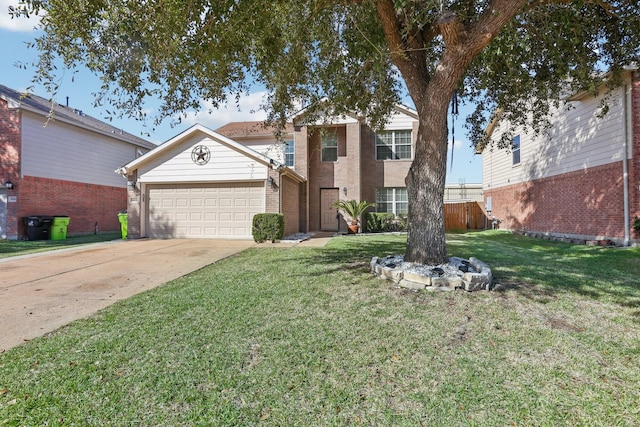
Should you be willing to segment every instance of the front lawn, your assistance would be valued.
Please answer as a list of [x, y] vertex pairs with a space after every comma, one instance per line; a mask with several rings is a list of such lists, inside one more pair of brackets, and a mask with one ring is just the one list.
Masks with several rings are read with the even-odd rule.
[[503, 290], [492, 292], [413, 292], [399, 289], [369, 273], [370, 257], [402, 253], [406, 239], [401, 236], [353, 236], [333, 239], [326, 248], [262, 247], [252, 249], [110, 307], [89, 318], [0, 354], [0, 425], [118, 426], [135, 425], [313, 426], [317, 425], [410, 426], [502, 425], [637, 426], [640, 413], [640, 249], [616, 249], [570, 245], [491, 232], [448, 235], [451, 255], [476, 257], [490, 264]]

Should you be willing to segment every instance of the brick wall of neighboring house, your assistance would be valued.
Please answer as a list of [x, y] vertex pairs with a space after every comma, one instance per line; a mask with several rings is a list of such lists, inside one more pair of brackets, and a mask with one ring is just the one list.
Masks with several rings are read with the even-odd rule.
[[[632, 142], [632, 153], [633, 157], [630, 163], [629, 177], [630, 197], [630, 219], [632, 223], [635, 216], [640, 216], [640, 72], [633, 73], [632, 94], [632, 133], [633, 137]], [[634, 233], [632, 229], [631, 237], [640, 238], [640, 233]]]
[[66, 235], [94, 233], [96, 221], [100, 231], [120, 231], [120, 226], [117, 213], [127, 208], [127, 196], [126, 189], [122, 188], [97, 185], [52, 179], [26, 176], [21, 181], [18, 189], [18, 236], [25, 236], [27, 231], [22, 218], [26, 216], [42, 215], [53, 216], [62, 215], [71, 217]]
[[568, 235], [622, 239], [624, 234], [622, 162], [614, 162], [606, 165], [569, 173], [485, 191], [485, 197], [492, 197], [492, 216], [501, 221], [500, 228], [514, 230], [521, 230]]
[[300, 224], [300, 212], [299, 208], [300, 194], [300, 184], [287, 176], [283, 176], [281, 181], [282, 201], [282, 213], [284, 214], [285, 226], [285, 236], [294, 234], [301, 231]]
[[0, 178], [2, 186], [8, 179], [16, 184], [20, 176], [20, 162], [19, 162], [21, 147], [21, 141], [20, 134], [21, 124], [20, 115], [17, 110], [9, 110], [7, 101], [0, 99]]
[[18, 192], [21, 187], [20, 177], [21, 173], [20, 164], [21, 140], [20, 134], [21, 126], [21, 117], [19, 111], [8, 109], [8, 102], [0, 98], [0, 185], [4, 185], [7, 181], [11, 181], [15, 185], [14, 189], [7, 189], [6, 192], [8, 202], [6, 206], [6, 228], [3, 232], [9, 239], [16, 239], [19, 233], [18, 226], [18, 204], [16, 201], [18, 196]]

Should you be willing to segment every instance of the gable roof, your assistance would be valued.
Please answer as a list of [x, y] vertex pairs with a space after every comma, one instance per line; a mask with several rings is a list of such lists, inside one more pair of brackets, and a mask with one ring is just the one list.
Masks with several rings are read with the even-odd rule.
[[[418, 115], [417, 111], [405, 105], [401, 104], [395, 104], [394, 108], [393, 108], [396, 112], [407, 115], [413, 119], [418, 120]], [[304, 117], [307, 113], [309, 109], [307, 106], [293, 115], [292, 120], [294, 122], [298, 121]], [[351, 113], [339, 115], [342, 117], [348, 117], [358, 122], [361, 118], [356, 115]], [[320, 101], [324, 103], [330, 102], [326, 97]]]
[[[270, 125], [263, 121], [244, 121], [240, 122], [230, 122], [216, 129], [215, 132], [216, 132], [229, 138], [250, 137], [273, 137], [277, 129], [274, 126]], [[293, 134], [293, 124], [288, 122], [283, 130], [283, 134]]]
[[228, 147], [254, 160], [273, 169], [292, 176], [303, 181], [304, 179], [301, 175], [291, 169], [271, 158], [227, 137], [199, 124], [196, 124], [140, 157], [132, 161], [115, 171], [118, 174], [125, 175], [158, 158], [175, 147], [176, 147], [197, 133], [201, 133], [218, 143]]
[[63, 122], [88, 130], [112, 137], [126, 142], [146, 148], [153, 149], [156, 145], [144, 139], [131, 134], [88, 115], [79, 110], [59, 104], [33, 94], [20, 92], [0, 84], [0, 99], [4, 99], [12, 109], [20, 109], [31, 112], [46, 117], [51, 116], [52, 120]]

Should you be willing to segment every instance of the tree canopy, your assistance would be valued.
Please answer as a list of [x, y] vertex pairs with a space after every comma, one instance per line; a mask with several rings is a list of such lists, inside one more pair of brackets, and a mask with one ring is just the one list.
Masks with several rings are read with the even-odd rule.
[[42, 11], [42, 35], [34, 43], [41, 52], [37, 80], [52, 83], [55, 59], [60, 57], [69, 68], [81, 63], [102, 77], [103, 86], [96, 102], [110, 102], [116, 109], [137, 117], [144, 116], [144, 101], [150, 97], [163, 100], [159, 118], [199, 107], [201, 98], [218, 105], [246, 92], [256, 83], [265, 87], [269, 94], [264, 106], [273, 121], [282, 123], [302, 104], [311, 112], [324, 99], [330, 99], [330, 113], [356, 112], [375, 128], [382, 126], [389, 111], [408, 91], [417, 109], [420, 121], [413, 164], [406, 181], [409, 194], [409, 229], [406, 259], [417, 262], [440, 262], [446, 259], [442, 195], [446, 176], [447, 108], [454, 92], [478, 106], [468, 121], [473, 144], [482, 142], [484, 126], [498, 106], [510, 123], [518, 126], [530, 114], [540, 123], [548, 112], [549, 103], [568, 91], [593, 90], [607, 78], [613, 85], [624, 65], [638, 60], [640, 45], [639, 1], [635, 0], [279, 0], [189, 0], [86, 0], [71, 2], [60, 0], [27, 0], [11, 11], [17, 15]]

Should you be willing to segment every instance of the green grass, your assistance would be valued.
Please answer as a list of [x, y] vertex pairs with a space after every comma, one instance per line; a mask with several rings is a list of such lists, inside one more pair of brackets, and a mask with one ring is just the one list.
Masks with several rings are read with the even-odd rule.
[[64, 240], [36, 240], [32, 241], [12, 240], [0, 240], [0, 258], [4, 258], [17, 256], [47, 251], [81, 245], [118, 239], [121, 236], [119, 232], [106, 232], [95, 235], [73, 236], [69, 236]]
[[475, 256], [490, 264], [503, 290], [494, 292], [417, 293], [396, 288], [368, 273], [370, 257], [402, 253], [406, 242], [402, 236], [355, 236], [333, 239], [326, 248], [254, 248], [108, 308], [95, 315], [0, 355], [0, 425], [122, 426], [135, 425], [223, 425], [304, 426], [327, 425], [434, 426], [499, 425], [634, 426], [640, 418], [640, 250], [586, 247], [518, 237], [500, 231], [448, 235], [451, 255]]

